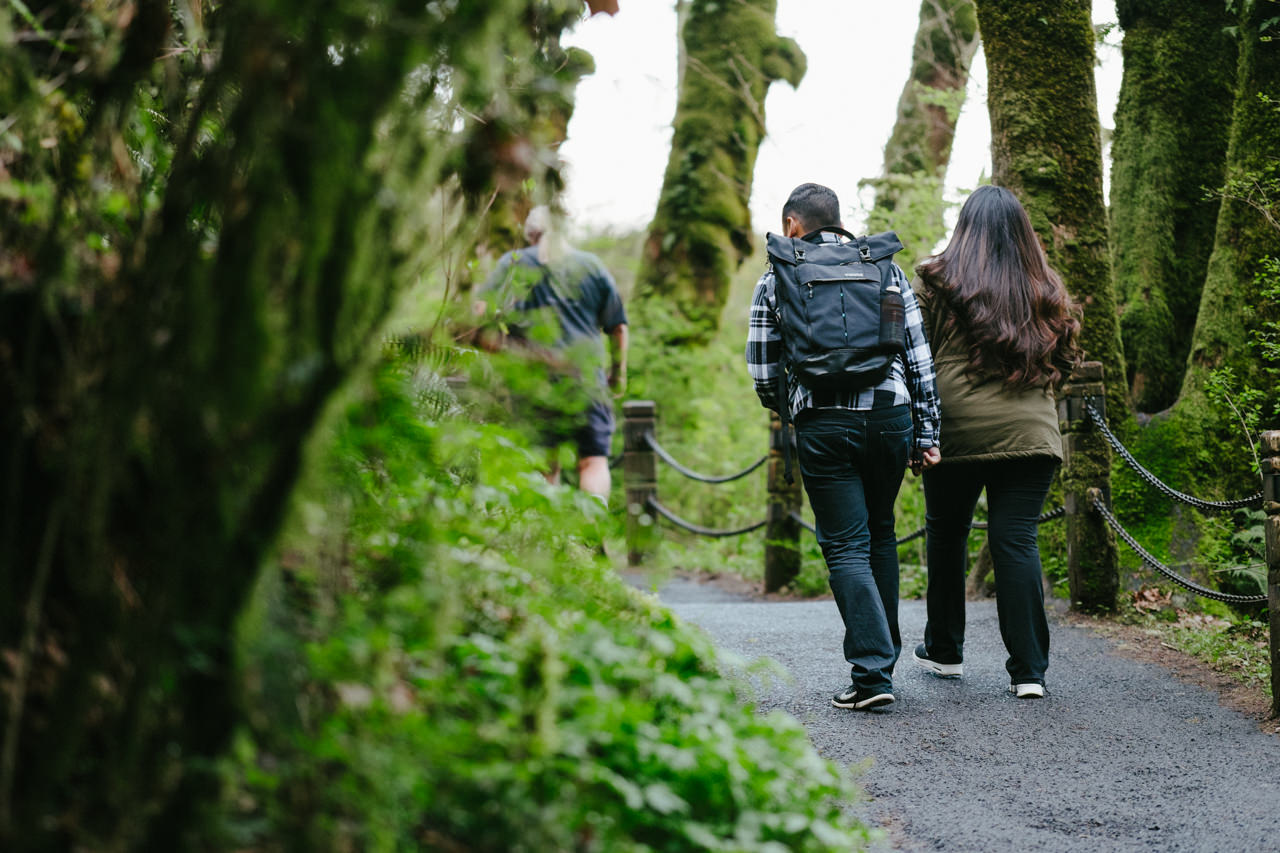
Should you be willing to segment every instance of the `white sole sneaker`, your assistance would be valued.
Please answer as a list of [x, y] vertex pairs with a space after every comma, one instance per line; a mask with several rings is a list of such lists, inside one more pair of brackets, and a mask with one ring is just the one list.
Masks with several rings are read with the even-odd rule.
[[937, 662], [922, 656], [917, 652], [913, 652], [913, 660], [922, 667], [940, 677], [949, 678], [954, 678], [962, 676], [963, 672], [963, 664], [945, 664]]
[[1025, 683], [1011, 684], [1008, 691], [1020, 699], [1043, 698], [1045, 694], [1045, 690], [1044, 686], [1038, 683], [1030, 682], [1032, 683]]
[[869, 710], [885, 707], [895, 702], [895, 697], [891, 692], [863, 693], [851, 690], [833, 696], [832, 703], [837, 708], [857, 710]]

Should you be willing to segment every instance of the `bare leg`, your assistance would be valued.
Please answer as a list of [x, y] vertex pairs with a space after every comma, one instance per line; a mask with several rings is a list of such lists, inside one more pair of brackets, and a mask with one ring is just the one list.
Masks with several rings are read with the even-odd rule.
[[611, 478], [608, 458], [604, 456], [590, 456], [579, 459], [578, 463], [579, 485], [583, 491], [596, 495], [607, 500], [611, 487]]

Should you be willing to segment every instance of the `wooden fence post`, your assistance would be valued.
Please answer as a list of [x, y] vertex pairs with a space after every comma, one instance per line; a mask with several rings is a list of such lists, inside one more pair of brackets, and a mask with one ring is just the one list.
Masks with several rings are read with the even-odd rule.
[[657, 534], [656, 518], [648, 506], [649, 499], [657, 495], [656, 457], [646, 440], [646, 435], [656, 430], [656, 404], [652, 401], [631, 400], [623, 403], [624, 462], [623, 466], [626, 508], [626, 537], [628, 548], [628, 564], [634, 566], [640, 565], [656, 544]]
[[1064, 493], [1069, 588], [1072, 609], [1087, 612], [1115, 610], [1119, 584], [1118, 563], [1115, 537], [1103, 518], [1093, 510], [1089, 489], [1097, 489], [1105, 503], [1110, 504], [1111, 451], [1105, 439], [1092, 425], [1084, 406], [1087, 398], [1105, 419], [1105, 388], [1103, 382], [1103, 365], [1099, 362], [1084, 362], [1073, 372], [1059, 400], [1059, 418], [1062, 431], [1064, 462], [1062, 473]]
[[791, 452], [785, 443], [780, 417], [774, 411], [770, 416], [770, 432], [769, 459], [767, 468], [768, 500], [765, 553], [765, 592], [774, 592], [792, 582], [799, 573], [801, 560], [799, 545], [800, 525], [791, 515], [799, 512], [802, 506], [802, 487], [798, 465], [793, 467], [795, 482], [787, 485], [785, 478], [785, 453]]
[[1261, 437], [1261, 469], [1263, 477], [1263, 507], [1266, 517], [1264, 523], [1265, 537], [1265, 554], [1268, 567], [1268, 591], [1271, 681], [1273, 694], [1271, 713], [1273, 717], [1280, 716], [1280, 431], [1265, 431]]

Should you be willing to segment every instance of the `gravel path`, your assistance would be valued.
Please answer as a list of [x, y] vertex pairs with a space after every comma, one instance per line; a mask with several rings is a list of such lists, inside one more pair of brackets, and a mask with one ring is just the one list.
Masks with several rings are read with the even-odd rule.
[[840, 655], [841, 623], [833, 601], [763, 602], [678, 578], [660, 590], [660, 598], [686, 620], [706, 629], [720, 648], [750, 659], [772, 657], [791, 675], [789, 683], [755, 684], [761, 709], [783, 709], [803, 722], [816, 746], [828, 758], [852, 766], [868, 762], [860, 780], [873, 800], [853, 806], [862, 818], [888, 832], [877, 849], [967, 851], [1280, 851], [1280, 738], [1262, 732], [1254, 720], [1219, 705], [1215, 692], [1180, 680], [1161, 667], [1124, 658], [1107, 639], [1051, 616], [1052, 646], [1047, 699], [1018, 701], [1010, 697], [993, 602], [970, 603], [964, 678], [957, 680], [936, 679], [910, 661], [910, 651], [923, 635], [924, 602], [904, 601], [900, 617], [905, 653], [895, 672], [896, 703], [887, 711], [872, 713], [844, 711], [830, 706], [830, 696], [847, 684], [848, 670]]

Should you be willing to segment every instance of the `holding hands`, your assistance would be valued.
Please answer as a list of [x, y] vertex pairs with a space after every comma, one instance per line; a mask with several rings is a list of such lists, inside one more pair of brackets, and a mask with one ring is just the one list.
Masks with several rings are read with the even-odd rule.
[[919, 476], [923, 470], [927, 470], [937, 464], [941, 461], [941, 455], [940, 448], [935, 445], [921, 452], [917, 455], [913, 454], [910, 464], [910, 468], [914, 476]]

